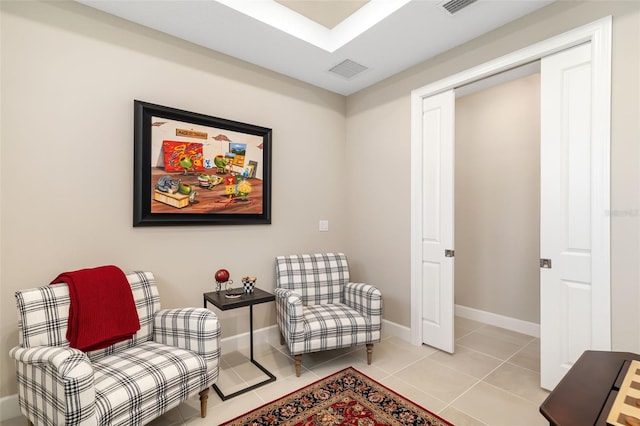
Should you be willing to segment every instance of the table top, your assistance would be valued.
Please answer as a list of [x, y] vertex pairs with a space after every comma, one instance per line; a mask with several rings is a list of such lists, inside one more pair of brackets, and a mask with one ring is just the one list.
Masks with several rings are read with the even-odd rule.
[[208, 302], [212, 304], [220, 310], [228, 310], [273, 301], [275, 300], [275, 296], [272, 294], [263, 290], [254, 287], [253, 293], [249, 294], [242, 294], [242, 296], [235, 298], [228, 298], [224, 296], [228, 292], [242, 291], [242, 288], [230, 290], [225, 290], [209, 292], [203, 294], [205, 305]]
[[540, 411], [551, 425], [590, 425], [603, 424], [598, 421], [606, 401], [620, 372], [625, 360], [640, 359], [640, 355], [624, 352], [596, 351], [589, 350], [584, 352], [543, 403], [540, 407]]

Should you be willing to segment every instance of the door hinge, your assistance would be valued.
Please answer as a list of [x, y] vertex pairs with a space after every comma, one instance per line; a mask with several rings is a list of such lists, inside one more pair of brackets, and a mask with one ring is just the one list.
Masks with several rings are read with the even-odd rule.
[[445, 249], [445, 257], [450, 257], [450, 258], [454, 257], [455, 252], [456, 251], [452, 250]]
[[551, 259], [540, 259], [540, 266], [541, 268], [550, 269], [552, 268], [552, 263]]

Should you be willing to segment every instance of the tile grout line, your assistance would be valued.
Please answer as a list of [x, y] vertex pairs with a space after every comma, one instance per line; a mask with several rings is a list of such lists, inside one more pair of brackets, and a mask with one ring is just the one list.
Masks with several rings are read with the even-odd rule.
[[[521, 367], [516, 364], [509, 363], [509, 360], [526, 348], [525, 347], [534, 342], [536, 338], [532, 337], [529, 341], [520, 346], [520, 348], [504, 360], [478, 350], [461, 345], [460, 346], [467, 349], [501, 361], [497, 366], [473, 384], [444, 407], [441, 412], [450, 407], [450, 408], [458, 410], [475, 419], [476, 418], [463, 411], [453, 406], [454, 403], [470, 391], [480, 383], [483, 382], [497, 389], [510, 394], [529, 403], [533, 403], [533, 402], [514, 393], [485, 381], [486, 378], [503, 366], [508, 363], [517, 367]], [[465, 337], [476, 331], [487, 327], [485, 325], [464, 336]], [[529, 371], [533, 371], [523, 367], [523, 368]], [[505, 340], [497, 337], [495, 337], [501, 340]]]

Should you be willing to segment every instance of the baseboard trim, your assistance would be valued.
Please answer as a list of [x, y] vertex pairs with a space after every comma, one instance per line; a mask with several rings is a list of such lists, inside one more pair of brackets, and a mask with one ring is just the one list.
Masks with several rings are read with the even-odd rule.
[[411, 331], [410, 327], [404, 326], [393, 322], [388, 320], [382, 319], [382, 327], [383, 339], [391, 336], [396, 337], [411, 344]]
[[[227, 352], [232, 352], [251, 347], [250, 346], [250, 336], [249, 332], [245, 332], [221, 339], [221, 349], [223, 353]], [[270, 326], [254, 330], [253, 335], [254, 345], [262, 343], [269, 343], [274, 345], [279, 343], [279, 330], [277, 325]]]
[[[249, 348], [250, 344], [250, 339], [249, 332], [247, 332], [221, 339], [221, 349], [223, 353], [228, 353]], [[15, 394], [0, 398], [0, 422], [17, 417], [21, 415], [18, 403], [18, 396]], [[269, 343], [275, 347], [279, 343], [280, 335], [277, 325], [270, 326], [255, 330], [253, 334], [254, 344]], [[409, 327], [403, 326], [387, 320], [382, 320], [383, 339], [392, 336], [410, 342], [411, 331]]]
[[[221, 348], [223, 353], [231, 352], [249, 348], [250, 344], [250, 339], [249, 332], [245, 332], [221, 339]], [[253, 337], [254, 341], [254, 345], [264, 343], [268, 343], [275, 346], [279, 343], [280, 335], [279, 330], [277, 325], [270, 326], [254, 330]], [[404, 326], [387, 320], [382, 320], [382, 326], [383, 338], [393, 336], [408, 342], [410, 342], [411, 331], [409, 327]]]
[[17, 417], [21, 415], [18, 402], [18, 395], [16, 394], [0, 397], [0, 422], [8, 420]]
[[514, 318], [480, 310], [460, 305], [455, 305], [455, 314], [460, 317], [477, 321], [487, 324], [503, 328], [538, 338], [540, 337], [540, 325], [535, 323], [525, 321]]

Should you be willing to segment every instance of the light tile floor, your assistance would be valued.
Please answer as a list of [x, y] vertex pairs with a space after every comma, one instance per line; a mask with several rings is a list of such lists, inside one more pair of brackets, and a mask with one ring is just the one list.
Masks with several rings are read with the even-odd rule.
[[[539, 339], [463, 318], [456, 318], [456, 344], [454, 356], [426, 346], [417, 347], [394, 337], [385, 338], [374, 347], [372, 365], [367, 365], [365, 347], [330, 351], [303, 356], [303, 370], [300, 378], [295, 377], [294, 363], [285, 346], [262, 344], [254, 347], [254, 358], [277, 377], [277, 381], [223, 402], [213, 390], [209, 396], [207, 417], [203, 420], [199, 415], [199, 403], [197, 396], [152, 422], [152, 426], [217, 425], [344, 368], [351, 366], [458, 426], [474, 425], [534, 426], [548, 424], [537, 409], [549, 393], [540, 388], [539, 359]], [[221, 372], [218, 384], [226, 395], [235, 390], [265, 379], [261, 372], [247, 361], [244, 354], [233, 352], [222, 356]], [[0, 426], [25, 425], [24, 417], [1, 422]]]

